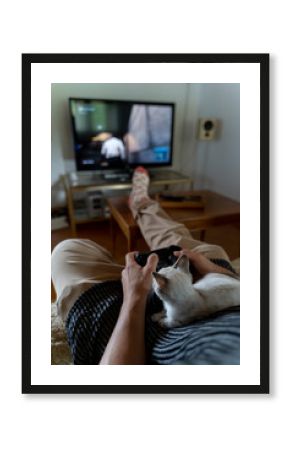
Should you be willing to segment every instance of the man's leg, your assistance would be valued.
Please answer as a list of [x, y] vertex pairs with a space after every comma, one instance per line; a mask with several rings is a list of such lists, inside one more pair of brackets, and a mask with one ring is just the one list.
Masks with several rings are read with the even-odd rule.
[[209, 258], [221, 258], [229, 261], [229, 257], [222, 247], [205, 243], [194, 239], [189, 231], [184, 225], [173, 220], [161, 207], [159, 203], [151, 199], [148, 194], [149, 179], [147, 171], [141, 168], [136, 168], [133, 178], [133, 187], [129, 203], [131, 211], [139, 226], [144, 238], [151, 250], [172, 245], [178, 245], [183, 248], [191, 249], [201, 253]]
[[114, 262], [112, 256], [109, 251], [92, 241], [84, 239], [70, 239], [60, 242], [54, 249], [52, 253], [52, 265], [51, 269], [52, 275], [52, 279], [57, 295], [57, 301], [58, 313], [65, 321], [69, 311], [81, 294], [95, 284], [104, 281], [121, 279], [122, 266]]

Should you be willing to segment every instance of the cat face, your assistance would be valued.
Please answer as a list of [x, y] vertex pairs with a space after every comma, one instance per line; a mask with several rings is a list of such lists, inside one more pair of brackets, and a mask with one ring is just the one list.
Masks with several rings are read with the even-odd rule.
[[192, 276], [189, 269], [189, 260], [186, 255], [182, 255], [176, 262], [173, 266], [161, 269], [158, 273], [153, 271], [153, 289], [160, 299], [166, 302], [171, 303], [175, 303], [182, 299], [186, 296], [189, 295], [192, 289]]

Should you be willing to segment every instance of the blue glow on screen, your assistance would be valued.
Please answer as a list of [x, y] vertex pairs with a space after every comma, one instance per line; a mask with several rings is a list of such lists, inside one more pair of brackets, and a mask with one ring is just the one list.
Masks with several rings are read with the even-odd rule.
[[168, 146], [157, 146], [159, 147], [154, 147], [153, 152], [154, 150], [155, 157], [155, 161], [159, 161], [161, 162], [168, 161], [169, 152], [170, 150]]

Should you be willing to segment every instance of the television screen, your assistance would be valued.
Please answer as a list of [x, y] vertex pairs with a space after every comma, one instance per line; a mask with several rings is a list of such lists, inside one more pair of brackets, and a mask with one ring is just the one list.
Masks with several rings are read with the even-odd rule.
[[71, 98], [69, 101], [72, 120], [75, 154], [78, 170], [95, 170], [131, 167], [138, 165], [151, 166], [170, 165], [172, 160], [173, 125], [174, 115], [174, 103], [148, 103], [144, 102], [80, 99]]

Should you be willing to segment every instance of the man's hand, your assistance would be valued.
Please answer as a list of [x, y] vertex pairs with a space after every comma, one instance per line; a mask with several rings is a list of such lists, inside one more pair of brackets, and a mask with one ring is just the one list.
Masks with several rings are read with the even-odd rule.
[[122, 279], [124, 298], [124, 305], [133, 305], [139, 302], [146, 302], [147, 295], [150, 291], [152, 284], [152, 274], [156, 269], [158, 261], [158, 256], [155, 254], [151, 254], [148, 258], [146, 265], [142, 267], [138, 265], [134, 258], [135, 252], [131, 252], [126, 255], [126, 265], [122, 272]]
[[174, 252], [174, 255], [178, 257], [182, 255], [186, 255], [189, 259], [191, 263], [195, 268], [201, 275], [205, 275], [209, 273], [220, 273], [235, 277], [232, 272], [217, 265], [210, 261], [208, 258], [201, 254], [197, 252], [195, 252], [191, 250], [183, 249], [184, 250]]
[[146, 364], [145, 338], [145, 318], [146, 300], [152, 284], [152, 272], [156, 270], [158, 259], [157, 254], [151, 254], [148, 259], [145, 267], [138, 266], [134, 258], [134, 252], [126, 254], [126, 265], [122, 273], [122, 280], [124, 296], [123, 297], [123, 304], [115, 327], [101, 360], [100, 364]]

